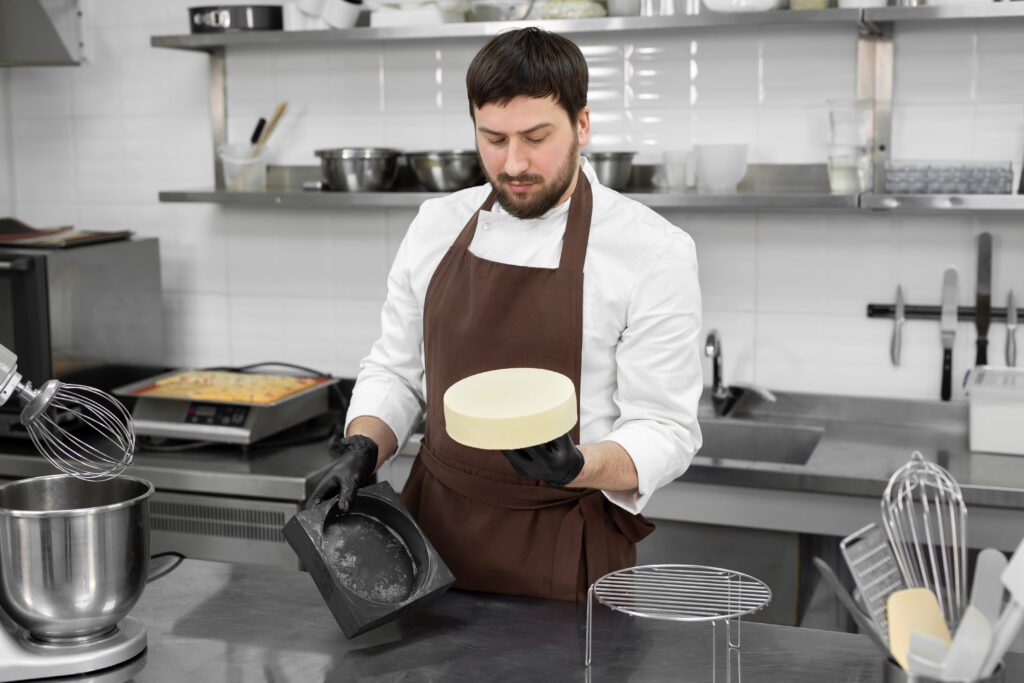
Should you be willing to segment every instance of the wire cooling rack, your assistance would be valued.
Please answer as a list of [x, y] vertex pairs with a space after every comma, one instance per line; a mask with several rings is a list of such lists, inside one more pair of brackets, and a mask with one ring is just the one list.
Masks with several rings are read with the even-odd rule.
[[[761, 580], [740, 572], [707, 566], [663, 564], [632, 567], [609, 573], [596, 581], [588, 591], [585, 665], [589, 666], [591, 662], [592, 609], [595, 598], [610, 609], [634, 616], [654, 619], [689, 622], [713, 622], [725, 620], [728, 628], [728, 620], [757, 612], [770, 602], [772, 594], [770, 588]], [[729, 646], [739, 647], [739, 641]]]

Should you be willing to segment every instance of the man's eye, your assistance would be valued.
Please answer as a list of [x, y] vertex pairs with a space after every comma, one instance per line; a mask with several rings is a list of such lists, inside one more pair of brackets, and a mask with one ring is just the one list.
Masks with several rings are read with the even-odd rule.
[[534, 144], [538, 144], [542, 142], [546, 139], [546, 135], [538, 138], [527, 137], [527, 141]]
[[500, 145], [504, 144], [505, 140], [504, 138], [499, 138], [501, 139], [488, 139], [488, 142], [493, 145], [500, 146]]

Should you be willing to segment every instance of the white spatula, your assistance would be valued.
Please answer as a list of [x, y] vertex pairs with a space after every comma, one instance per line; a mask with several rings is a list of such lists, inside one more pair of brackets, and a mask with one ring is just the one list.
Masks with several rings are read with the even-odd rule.
[[910, 636], [907, 658], [907, 670], [911, 675], [936, 679], [940, 678], [949, 646], [944, 640], [918, 631], [913, 631]]
[[982, 613], [990, 621], [990, 626], [994, 626], [1002, 608], [1004, 591], [1001, 576], [1007, 565], [1008, 561], [1003, 553], [993, 548], [986, 548], [980, 552], [976, 561], [970, 601], [970, 605]]
[[926, 588], [909, 588], [894, 592], [887, 597], [887, 618], [889, 630], [889, 645], [891, 654], [904, 670], [909, 670], [907, 657], [910, 645], [911, 634], [915, 631], [938, 638], [948, 645], [951, 641], [950, 635], [935, 594]]
[[991, 624], [986, 616], [980, 611], [969, 604], [961, 616], [956, 632], [945, 658], [941, 678], [948, 681], [975, 680], [984, 665], [992, 640]]
[[1009, 593], [1009, 601], [1003, 609], [998, 620], [993, 629], [992, 645], [981, 673], [983, 678], [990, 676], [1005, 654], [1024, 622], [1024, 541], [1022, 539], [1001, 576], [1001, 581]]

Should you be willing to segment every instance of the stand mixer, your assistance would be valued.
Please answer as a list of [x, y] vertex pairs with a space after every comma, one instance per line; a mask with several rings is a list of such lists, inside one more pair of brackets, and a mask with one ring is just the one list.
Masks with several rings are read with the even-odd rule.
[[[48, 380], [37, 391], [18, 374], [15, 355], [0, 344], [0, 407], [15, 395], [25, 404], [20, 417], [38, 451], [64, 474], [23, 479], [0, 486], [0, 681], [28, 680], [99, 672], [103, 681], [125, 681], [144, 664], [147, 635], [143, 623], [128, 614], [144, 590], [149, 568], [149, 500], [154, 490], [151, 482], [121, 474], [132, 460], [136, 437], [129, 414], [115, 398], [95, 389]], [[81, 426], [74, 433], [60, 426], [62, 412], [72, 414]]]

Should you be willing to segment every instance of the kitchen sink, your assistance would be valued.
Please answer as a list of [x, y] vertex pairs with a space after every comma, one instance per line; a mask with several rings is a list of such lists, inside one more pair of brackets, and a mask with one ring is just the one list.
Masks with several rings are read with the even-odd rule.
[[702, 458], [709, 460], [725, 459], [767, 462], [804, 466], [823, 435], [825, 429], [818, 427], [773, 424], [725, 419], [700, 421], [704, 442], [696, 457], [698, 461]]

